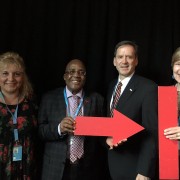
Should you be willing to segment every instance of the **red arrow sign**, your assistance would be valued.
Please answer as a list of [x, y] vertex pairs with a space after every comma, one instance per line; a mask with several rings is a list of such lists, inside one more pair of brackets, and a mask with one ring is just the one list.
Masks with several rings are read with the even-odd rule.
[[179, 126], [178, 125], [178, 109], [177, 104], [178, 106], [177, 97], [177, 91], [176, 87], [172, 86], [159, 86], [158, 89], [158, 105], [159, 125], [159, 179], [174, 180], [178, 180], [179, 178], [179, 166], [178, 145], [178, 141], [175, 141], [167, 139], [164, 134], [164, 129], [171, 127]]
[[114, 111], [114, 116], [113, 118], [103, 117], [95, 117], [77, 116], [76, 119], [76, 129], [74, 133], [76, 135], [98, 136], [112, 136], [113, 138], [113, 143], [115, 144], [119, 142], [120, 140], [125, 139], [135, 134], [144, 129], [144, 128], [127, 117], [119, 112], [115, 110]]

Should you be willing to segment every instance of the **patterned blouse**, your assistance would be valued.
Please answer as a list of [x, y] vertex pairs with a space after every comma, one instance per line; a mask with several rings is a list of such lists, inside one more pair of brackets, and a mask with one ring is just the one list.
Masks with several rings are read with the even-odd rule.
[[[24, 99], [18, 106], [17, 123], [17, 127], [18, 131], [19, 141], [22, 146], [23, 150], [22, 155], [22, 160], [20, 161], [12, 161], [12, 152], [14, 144], [15, 144], [14, 139], [14, 133], [12, 116], [10, 112], [9, 113], [5, 104], [0, 102], [0, 180], [28, 180], [35, 179], [36, 168], [35, 164], [35, 152], [34, 154], [35, 148], [35, 139], [37, 139], [37, 121], [36, 117], [37, 111], [37, 106], [27, 99]], [[15, 112], [16, 106], [17, 105], [8, 105], [9, 110], [13, 113]]]

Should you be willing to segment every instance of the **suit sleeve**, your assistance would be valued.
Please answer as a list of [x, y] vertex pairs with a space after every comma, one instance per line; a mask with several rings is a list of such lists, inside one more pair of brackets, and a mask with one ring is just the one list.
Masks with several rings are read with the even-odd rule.
[[39, 132], [39, 134], [42, 140], [49, 141], [53, 141], [62, 139], [62, 138], [58, 133], [58, 126], [60, 122], [60, 116], [58, 119], [57, 113], [59, 110], [58, 108], [57, 110], [56, 102], [53, 97], [54, 96], [45, 95], [42, 100], [42, 101], [40, 105], [38, 116]]

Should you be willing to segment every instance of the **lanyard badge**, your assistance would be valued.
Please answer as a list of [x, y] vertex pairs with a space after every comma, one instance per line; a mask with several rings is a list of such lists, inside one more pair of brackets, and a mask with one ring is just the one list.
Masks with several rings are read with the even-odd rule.
[[22, 146], [17, 144], [16, 143], [13, 147], [13, 161], [21, 161], [22, 159]]
[[[13, 161], [21, 161], [22, 159], [22, 147], [19, 143], [18, 130], [17, 128], [14, 128], [14, 139], [16, 143], [15, 144], [13, 147]], [[17, 123], [17, 118], [18, 104], [17, 106], [14, 114], [12, 114], [12, 113], [9, 109], [10, 114], [11, 113], [13, 120], [13, 124], [16, 125]]]

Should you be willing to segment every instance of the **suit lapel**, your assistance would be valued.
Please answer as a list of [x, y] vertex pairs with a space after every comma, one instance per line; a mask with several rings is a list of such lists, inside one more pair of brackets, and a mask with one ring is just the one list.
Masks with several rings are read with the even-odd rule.
[[136, 90], [136, 75], [134, 75], [130, 80], [123, 92], [122, 95], [121, 95], [117, 105], [118, 108], [122, 109], [125, 105], [128, 100], [131, 96]]
[[91, 100], [88, 96], [85, 95], [83, 103], [84, 109], [84, 116], [88, 116], [90, 114], [90, 110]]

